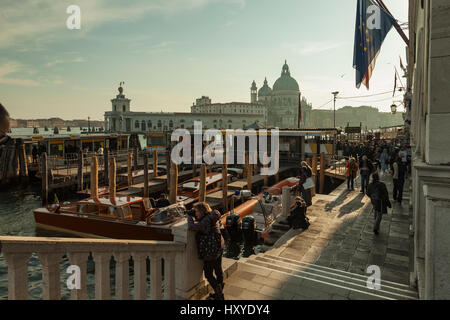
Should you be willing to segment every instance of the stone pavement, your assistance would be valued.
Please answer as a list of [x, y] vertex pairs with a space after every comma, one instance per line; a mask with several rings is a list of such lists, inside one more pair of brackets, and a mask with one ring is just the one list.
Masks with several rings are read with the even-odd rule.
[[[374, 235], [373, 230], [374, 219], [370, 199], [359, 192], [359, 182], [355, 187], [355, 191], [347, 191], [345, 182], [329, 195], [316, 195], [307, 213], [311, 223], [308, 230], [290, 230], [267, 252], [245, 259], [240, 258], [237, 270], [226, 279], [224, 292], [227, 299], [343, 299], [417, 299], [417, 290], [409, 285], [413, 256], [413, 244], [410, 235], [410, 225], [412, 217], [409, 208], [409, 181], [405, 183], [403, 204], [400, 205], [392, 200], [392, 179], [388, 174], [380, 179], [386, 183], [393, 207], [382, 219], [379, 235]], [[381, 290], [367, 289], [367, 269], [368, 265], [378, 265], [381, 271]]]

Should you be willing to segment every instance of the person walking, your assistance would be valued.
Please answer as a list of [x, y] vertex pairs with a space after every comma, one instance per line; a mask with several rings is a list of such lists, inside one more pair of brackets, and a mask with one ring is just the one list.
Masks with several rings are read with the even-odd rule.
[[306, 215], [307, 208], [307, 204], [303, 200], [301, 197], [297, 196], [294, 202], [291, 206], [291, 210], [289, 215], [285, 221], [279, 222], [283, 224], [288, 224], [291, 228], [296, 229], [300, 229], [307, 230], [310, 224], [309, 220]]
[[388, 168], [389, 156], [387, 149], [383, 149], [383, 152], [381, 154], [379, 159], [380, 159], [381, 170], [383, 174], [385, 173]]
[[347, 186], [349, 191], [353, 191], [354, 189], [354, 180], [356, 177], [358, 169], [358, 166], [356, 162], [354, 157], [351, 157], [348, 162], [347, 160], [346, 166]]
[[380, 182], [378, 173], [374, 173], [372, 176], [372, 183], [368, 185], [368, 190], [367, 195], [370, 197], [373, 208], [374, 214], [374, 220], [375, 220], [373, 232], [377, 235], [379, 234], [379, 229], [383, 214], [387, 214], [387, 207], [391, 208], [391, 204], [389, 200], [389, 196], [388, 191], [386, 185], [382, 182]]
[[403, 163], [402, 159], [398, 156], [397, 156], [395, 161], [393, 164], [393, 181], [394, 185], [393, 190], [393, 197], [394, 201], [396, 201], [400, 204], [402, 203], [403, 189], [405, 180], [406, 170], [406, 164]]
[[[196, 235], [198, 254], [199, 259], [203, 260], [203, 268], [205, 277], [208, 281], [215, 292], [208, 297], [209, 300], [224, 300], [223, 289], [224, 284], [223, 281], [222, 258], [224, 244], [224, 240], [221, 234], [219, 225], [220, 215], [219, 211], [211, 209], [209, 205], [205, 202], [200, 202], [194, 205], [196, 222], [190, 214], [188, 217], [188, 226], [189, 230], [196, 231]], [[213, 272], [216, 274], [214, 278]]]
[[361, 183], [361, 191], [359, 192], [367, 194], [369, 181], [370, 174], [374, 171], [374, 168], [372, 163], [365, 154], [361, 160], [359, 165], [360, 169]]

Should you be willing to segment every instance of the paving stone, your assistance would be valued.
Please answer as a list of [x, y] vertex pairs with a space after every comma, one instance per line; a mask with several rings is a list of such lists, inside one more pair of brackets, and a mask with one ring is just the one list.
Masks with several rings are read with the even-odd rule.
[[226, 288], [228, 284], [232, 285], [236, 287], [244, 289], [253, 291], [257, 292], [264, 286], [261, 284], [259, 284], [253, 281], [249, 281], [235, 276], [236, 277], [231, 277], [227, 279], [225, 288]]
[[235, 271], [234, 275], [238, 277], [246, 280], [251, 281], [257, 276], [256, 274], [245, 271]]
[[224, 295], [228, 296], [228, 295], [239, 298], [238, 297], [244, 292], [244, 289], [233, 285], [228, 282], [230, 281], [226, 281], [226, 286], [225, 286], [223, 291]]
[[282, 281], [288, 281], [286, 278], [288, 277], [286, 276], [284, 280], [278, 279], [274, 279], [270, 277], [270, 275], [267, 277], [256, 275], [253, 279], [252, 281], [261, 285], [277, 289], [279, 289], [283, 286], [284, 282]]

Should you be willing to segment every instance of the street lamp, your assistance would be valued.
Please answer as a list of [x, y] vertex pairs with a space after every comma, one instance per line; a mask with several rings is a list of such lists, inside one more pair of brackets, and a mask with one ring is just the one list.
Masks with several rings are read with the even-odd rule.
[[391, 110], [392, 114], [394, 114], [395, 115], [397, 111], [397, 106], [393, 103], [391, 106]]
[[334, 95], [334, 128], [336, 128], [336, 118], [335, 113], [336, 109], [335, 108], [337, 96], [340, 93], [337, 91], [331, 93]]

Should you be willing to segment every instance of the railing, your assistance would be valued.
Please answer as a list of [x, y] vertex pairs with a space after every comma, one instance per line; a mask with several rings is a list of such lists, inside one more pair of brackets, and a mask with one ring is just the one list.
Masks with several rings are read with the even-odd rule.
[[[115, 299], [129, 299], [129, 261], [132, 257], [134, 264], [134, 299], [147, 299], [147, 258], [150, 258], [150, 299], [162, 299], [162, 285], [164, 281], [164, 299], [176, 299], [176, 278], [181, 274], [175, 272], [176, 259], [182, 259], [186, 252], [186, 244], [181, 242], [126, 240], [63, 238], [19, 237], [7, 236], [0, 236], [0, 250], [8, 265], [8, 298], [13, 300], [20, 299], [29, 299], [27, 266], [30, 256], [34, 253], [38, 255], [42, 266], [43, 288], [43, 299], [61, 299], [60, 274], [60, 265], [63, 255], [67, 255], [71, 264], [79, 267], [81, 288], [71, 290], [71, 299], [88, 299], [87, 288], [87, 260], [91, 254], [95, 264], [95, 299], [111, 299], [110, 276], [110, 261], [112, 256], [116, 262], [115, 273]], [[164, 260], [164, 280], [162, 274], [162, 266]]]

